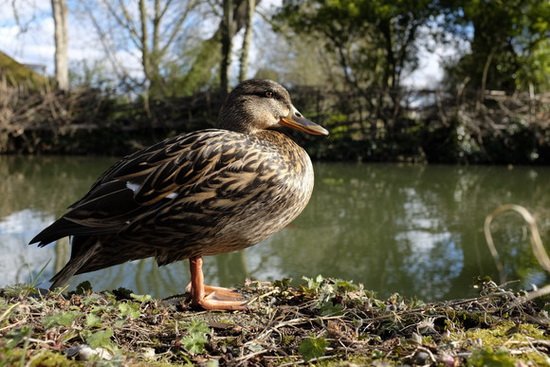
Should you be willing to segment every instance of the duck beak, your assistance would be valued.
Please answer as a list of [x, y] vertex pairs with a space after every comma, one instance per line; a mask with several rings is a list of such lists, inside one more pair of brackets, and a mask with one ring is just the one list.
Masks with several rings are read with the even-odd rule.
[[326, 136], [330, 134], [326, 129], [315, 123], [305, 118], [295, 107], [291, 105], [291, 110], [288, 116], [281, 118], [280, 123], [281, 125], [289, 127], [293, 129], [307, 133], [313, 135], [321, 135]]

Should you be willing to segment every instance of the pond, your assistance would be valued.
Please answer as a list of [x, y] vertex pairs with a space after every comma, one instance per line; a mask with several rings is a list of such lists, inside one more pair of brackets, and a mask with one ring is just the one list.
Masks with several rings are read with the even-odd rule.
[[[316, 187], [308, 207], [295, 222], [263, 243], [240, 252], [205, 258], [205, 280], [214, 285], [239, 286], [247, 279], [271, 280], [289, 278], [299, 281], [302, 277], [327, 276], [355, 281], [385, 298], [395, 292], [429, 301], [472, 296], [476, 294], [474, 286], [479, 276], [489, 276], [499, 282], [499, 274], [486, 246], [483, 231], [484, 217], [501, 204], [514, 203], [524, 206], [537, 215], [544, 243], [550, 242], [550, 167], [450, 166], [417, 166], [384, 164], [316, 163]], [[31, 238], [64, 212], [65, 208], [83, 195], [101, 172], [114, 162], [115, 158], [85, 157], [4, 157], [0, 158], [0, 238], [0, 287], [20, 282], [33, 282], [47, 288], [49, 278], [64, 265], [69, 256], [68, 243], [66, 239], [42, 248], [26, 245]], [[159, 268], [150, 258], [74, 277], [70, 287], [88, 279], [96, 290], [126, 287], [137, 293], [148, 293], [160, 298], [182, 293], [189, 280], [187, 261]], [[507, 280], [518, 280], [517, 286], [540, 285], [550, 281], [531, 254], [528, 229], [518, 215], [508, 214], [496, 218], [493, 225], [494, 238], [502, 256]]]

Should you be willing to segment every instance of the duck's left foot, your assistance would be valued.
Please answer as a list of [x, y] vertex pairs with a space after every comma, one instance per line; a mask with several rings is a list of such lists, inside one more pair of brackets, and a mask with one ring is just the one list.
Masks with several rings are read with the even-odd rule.
[[[245, 301], [241, 294], [236, 291], [227, 288], [208, 285], [203, 285], [204, 293], [205, 297], [211, 297], [217, 300], [230, 301]], [[193, 293], [191, 281], [186, 288], [186, 292]]]
[[201, 299], [196, 299], [193, 296], [193, 304], [201, 307], [206, 310], [231, 310], [229, 311], [238, 310], [243, 310], [247, 309], [246, 302], [243, 300], [239, 301], [233, 300], [223, 300], [217, 299], [217, 295], [213, 293], [207, 296], [206, 296]]
[[187, 288], [187, 290], [191, 293], [193, 304], [207, 310], [242, 310], [246, 309], [246, 302], [242, 296], [235, 291], [226, 288], [207, 285], [204, 284], [204, 279], [202, 271], [202, 257], [190, 258], [191, 281]]

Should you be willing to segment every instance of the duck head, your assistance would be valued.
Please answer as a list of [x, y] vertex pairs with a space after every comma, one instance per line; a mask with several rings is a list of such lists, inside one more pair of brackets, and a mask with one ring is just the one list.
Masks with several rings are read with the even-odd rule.
[[251, 134], [268, 129], [276, 129], [284, 126], [313, 135], [329, 135], [328, 131], [319, 125], [305, 118], [292, 104], [288, 91], [278, 83], [268, 80], [251, 79], [241, 83], [229, 94], [220, 111], [219, 124], [220, 128]]

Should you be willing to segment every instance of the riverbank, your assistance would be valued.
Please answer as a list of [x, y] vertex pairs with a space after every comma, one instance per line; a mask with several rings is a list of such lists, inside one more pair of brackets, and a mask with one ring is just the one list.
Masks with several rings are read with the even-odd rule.
[[120, 365], [165, 366], [188, 364], [209, 366], [242, 365], [256, 366], [312, 364], [334, 366], [372, 365], [389, 366], [397, 365], [480, 366], [525, 366], [546, 365], [550, 363], [550, 322], [548, 316], [548, 304], [542, 300], [524, 301], [525, 292], [513, 292], [497, 286], [491, 280], [480, 284], [480, 296], [475, 298], [426, 304], [415, 300], [406, 300], [396, 294], [385, 300], [377, 299], [374, 294], [351, 282], [319, 277], [305, 280], [302, 285], [294, 287], [284, 280], [271, 283], [249, 282], [240, 289], [250, 302], [248, 310], [235, 312], [206, 312], [192, 309], [186, 296], [160, 300], [121, 289], [110, 292], [93, 293], [85, 283], [76, 292], [66, 295], [54, 292], [41, 296], [29, 285], [0, 290], [0, 365], [61, 366], [81, 365], [83, 360]]
[[[394, 109], [375, 113], [369, 106], [369, 96], [297, 86], [291, 92], [295, 103], [305, 115], [326, 127], [331, 133], [328, 138], [309, 137], [297, 133], [296, 138], [308, 151], [313, 159], [334, 161], [405, 162], [497, 164], [550, 164], [550, 94], [530, 95], [520, 94], [511, 96], [487, 94], [481, 102], [476, 98], [439, 91], [404, 91]], [[0, 82], [0, 154], [125, 155], [170, 136], [191, 131], [215, 127], [219, 109], [223, 100], [222, 94], [212, 91], [205, 91], [192, 96], [151, 100], [127, 97], [94, 89], [77, 89], [67, 93], [50, 89], [30, 90], [14, 88]]]

